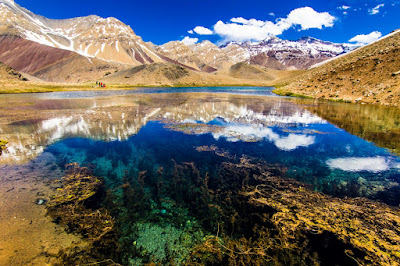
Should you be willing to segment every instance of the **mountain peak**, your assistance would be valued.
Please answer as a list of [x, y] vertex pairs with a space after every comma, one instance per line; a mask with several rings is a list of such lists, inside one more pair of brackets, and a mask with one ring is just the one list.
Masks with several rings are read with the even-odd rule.
[[319, 40], [313, 37], [308, 36], [304, 36], [300, 38], [296, 41], [302, 41], [300, 40], [308, 41], [312, 41]]
[[0, 3], [4, 3], [15, 4], [15, 1], [13, 0], [0, 0]]

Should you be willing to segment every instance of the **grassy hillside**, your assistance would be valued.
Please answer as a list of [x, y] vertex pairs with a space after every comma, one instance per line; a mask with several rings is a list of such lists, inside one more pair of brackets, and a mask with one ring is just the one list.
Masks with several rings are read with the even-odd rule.
[[303, 74], [286, 80], [281, 82], [282, 87], [276, 90], [276, 93], [285, 95], [296, 94], [304, 95], [316, 98], [347, 101], [352, 102], [360, 102], [396, 106], [400, 106], [400, 59], [400, 30], [392, 35], [375, 43], [360, 48], [346, 55], [333, 60], [315, 68], [309, 70]]

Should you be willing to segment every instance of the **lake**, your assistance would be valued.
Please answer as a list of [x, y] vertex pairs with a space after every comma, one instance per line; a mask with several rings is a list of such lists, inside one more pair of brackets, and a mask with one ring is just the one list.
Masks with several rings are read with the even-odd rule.
[[[346, 221], [360, 220], [359, 230], [380, 230], [374, 223], [362, 215], [373, 203], [377, 213], [369, 214], [378, 216], [383, 209], [396, 217], [400, 200], [399, 184], [400, 180], [400, 109], [379, 106], [367, 106], [273, 96], [271, 88], [223, 87], [219, 88], [150, 88], [126, 91], [67, 92], [0, 96], [0, 138], [8, 141], [7, 148], [0, 157], [0, 173], [5, 183], [35, 175], [35, 182], [46, 184], [56, 196], [48, 195], [41, 197], [48, 202], [48, 214], [71, 232], [77, 232], [97, 245], [88, 253], [90, 258], [76, 255], [65, 256], [65, 262], [78, 258], [91, 263], [97, 258], [108, 259], [127, 265], [141, 265], [151, 262], [165, 264], [299, 264], [318, 262], [324, 265], [369, 263], [378, 261], [362, 240], [362, 236], [353, 232]], [[82, 216], [77, 225], [66, 208], [74, 199]], [[394, 250], [385, 246], [383, 264], [399, 260]], [[355, 218], [343, 210], [344, 206], [358, 206], [360, 214]], [[102, 233], [89, 231], [87, 223], [106, 231]], [[398, 234], [398, 229], [381, 227], [393, 235]], [[96, 210], [103, 215], [95, 219], [90, 210]], [[332, 216], [316, 221], [330, 210]], [[337, 228], [328, 223], [329, 219], [337, 220]], [[389, 238], [377, 235], [375, 243]], [[100, 225], [101, 218], [114, 226]], [[398, 240], [394, 237], [389, 243], [395, 247]], [[99, 179], [83, 179], [87, 176], [99, 177]], [[103, 248], [111, 244], [119, 248]], [[361, 239], [359, 244], [354, 242], [353, 238]]]

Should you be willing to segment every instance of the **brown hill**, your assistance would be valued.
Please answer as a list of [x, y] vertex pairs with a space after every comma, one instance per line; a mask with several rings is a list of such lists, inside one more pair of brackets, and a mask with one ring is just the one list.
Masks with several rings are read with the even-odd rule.
[[89, 58], [82, 56], [78, 54], [74, 54], [74, 55], [68, 58], [53, 63], [33, 73], [32, 74], [36, 77], [49, 82], [66, 83], [80, 83], [97, 80], [123, 69], [127, 68], [129, 66], [113, 62], [110, 62], [95, 58]]
[[293, 93], [318, 98], [380, 104], [396, 106], [400, 106], [400, 59], [400, 32], [397, 31], [379, 41], [358, 49], [353, 52], [340, 57], [308, 71], [304, 74], [295, 78], [286, 81], [287, 85], [282, 88], [277, 90], [277, 93], [289, 95]]
[[256, 66], [247, 64], [242, 62], [243, 63], [238, 63], [230, 67], [230, 71], [229, 72], [230, 76], [235, 77], [233, 78], [250, 79], [255, 79], [269, 81], [276, 79], [276, 77], [266, 71], [266, 69], [262, 69], [261, 67]]
[[162, 63], [154, 63], [152, 64], [144, 65], [135, 67], [117, 72], [102, 79], [106, 84], [126, 84], [140, 86], [161, 86], [165, 85], [170, 86], [194, 86], [229, 85], [247, 84], [250, 85], [267, 85], [271, 83], [271, 81], [277, 77], [270, 76], [263, 72], [258, 72], [252, 73], [252, 79], [244, 78], [239, 75], [236, 77], [230, 76], [224, 73], [215, 72], [213, 73], [194, 71], [176, 64]]

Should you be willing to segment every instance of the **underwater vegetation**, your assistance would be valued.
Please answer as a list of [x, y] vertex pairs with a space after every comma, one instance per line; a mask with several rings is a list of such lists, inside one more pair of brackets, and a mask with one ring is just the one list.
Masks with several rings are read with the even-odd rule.
[[6, 145], [8, 142], [4, 140], [0, 140], [0, 157], [2, 154], [2, 152], [5, 148], [6, 150]]
[[82, 235], [86, 244], [77, 245], [61, 252], [57, 257], [61, 258], [60, 265], [74, 265], [77, 263], [89, 263], [104, 260], [113, 262], [117, 248], [115, 244], [116, 238], [114, 220], [110, 215], [107, 210], [101, 207], [101, 190], [102, 182], [92, 174], [92, 169], [85, 167], [80, 167], [77, 163], [73, 163], [66, 166], [66, 174], [60, 181], [61, 187], [57, 189], [57, 194], [50, 199], [47, 206], [47, 214], [54, 219], [55, 222], [66, 227], [67, 231]]
[[[384, 265], [398, 265], [400, 261], [400, 212], [397, 208], [362, 198], [336, 198], [313, 191], [300, 182], [271, 175], [269, 169], [263, 164], [242, 160], [240, 164], [225, 163], [222, 168], [228, 172], [228, 176], [234, 176], [242, 180], [248, 180], [249, 184], [238, 191], [237, 198], [243, 197], [240, 204], [246, 204], [248, 209], [253, 211], [247, 214], [260, 219], [253, 225], [250, 237], [238, 239], [226, 238], [224, 246], [222, 240], [209, 239], [201, 248], [208, 247], [212, 253], [218, 250], [222, 254], [227, 254], [229, 263], [243, 265], [257, 262], [268, 261], [275, 265], [288, 262], [294, 263], [321, 264], [335, 261], [339, 264], [351, 265], [355, 263], [361, 265], [377, 264]], [[245, 218], [246, 213], [239, 213], [236, 219]]]
[[71, 231], [81, 234], [90, 244], [83, 247], [75, 247], [63, 252], [61, 264], [95, 263], [101, 265], [232, 265], [400, 265], [400, 212], [398, 208], [364, 198], [338, 198], [314, 191], [311, 186], [286, 177], [286, 168], [257, 159], [245, 156], [238, 158], [215, 146], [199, 146], [196, 151], [209, 153], [225, 160], [219, 163], [216, 169], [206, 168], [191, 162], [178, 163], [173, 160], [168, 164], [134, 174], [126, 172], [121, 185], [106, 192], [101, 179], [93, 176], [90, 168], [69, 164], [57, 195], [49, 202], [48, 213], [57, 222], [64, 225]]

